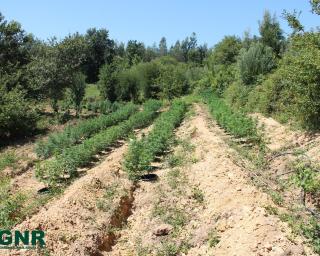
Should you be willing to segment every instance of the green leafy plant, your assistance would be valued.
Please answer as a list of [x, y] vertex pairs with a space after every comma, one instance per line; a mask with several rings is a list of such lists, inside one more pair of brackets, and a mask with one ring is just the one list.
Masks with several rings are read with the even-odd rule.
[[263, 144], [263, 138], [262, 134], [258, 130], [256, 121], [246, 115], [246, 114], [239, 111], [232, 110], [224, 101], [224, 100], [218, 97], [210, 91], [207, 91], [202, 94], [204, 101], [208, 106], [211, 114], [221, 127], [234, 136], [238, 138], [245, 138], [250, 142], [259, 145]]
[[64, 183], [78, 175], [77, 168], [85, 165], [91, 161], [93, 156], [105, 149], [113, 145], [118, 140], [125, 137], [135, 129], [143, 127], [151, 123], [151, 122], [156, 116], [156, 112], [161, 106], [161, 102], [154, 100], [149, 100], [144, 105], [144, 110], [133, 115], [127, 120], [100, 132], [90, 138], [83, 141], [83, 143], [67, 148], [60, 154], [39, 164], [36, 168], [36, 177], [52, 186], [54, 186], [60, 183]]
[[133, 140], [129, 146], [128, 153], [126, 154], [123, 166], [124, 166], [124, 170], [128, 173], [129, 178], [133, 180], [139, 179], [140, 175], [144, 174], [151, 170], [150, 164], [154, 160], [156, 156], [161, 154], [165, 152], [169, 145], [172, 139], [173, 135], [174, 128], [182, 121], [186, 108], [186, 104], [179, 100], [174, 100], [171, 107], [168, 111], [161, 114], [159, 118], [155, 122], [152, 131], [148, 135], [140, 140]]
[[41, 141], [37, 143], [36, 148], [37, 155], [43, 158], [47, 158], [55, 154], [59, 154], [68, 147], [79, 143], [85, 139], [88, 138], [104, 129], [125, 120], [138, 110], [137, 106], [131, 103], [129, 103], [116, 111], [112, 113], [107, 115], [103, 115], [99, 117], [83, 121], [74, 126], [67, 126], [62, 132], [54, 133], [50, 135], [47, 141]]

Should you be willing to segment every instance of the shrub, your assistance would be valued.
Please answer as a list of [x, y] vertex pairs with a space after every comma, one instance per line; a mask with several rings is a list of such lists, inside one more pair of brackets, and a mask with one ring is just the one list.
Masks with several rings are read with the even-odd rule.
[[16, 88], [8, 92], [2, 87], [0, 89], [0, 138], [28, 135], [34, 131], [36, 127], [36, 123], [38, 116], [31, 106], [32, 106], [31, 102], [26, 99], [23, 90]]

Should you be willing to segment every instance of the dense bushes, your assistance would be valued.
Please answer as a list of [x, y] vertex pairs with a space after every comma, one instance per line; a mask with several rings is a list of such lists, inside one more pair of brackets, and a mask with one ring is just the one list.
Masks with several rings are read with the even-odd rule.
[[130, 66], [130, 67], [120, 60], [116, 60], [113, 64], [104, 66], [100, 71], [99, 88], [103, 97], [112, 101], [114, 99], [127, 101], [128, 100], [133, 100], [136, 102], [142, 102], [149, 98], [165, 98], [170, 99], [190, 92], [192, 82], [189, 80], [190, 76], [190, 69], [193, 69], [192, 65], [181, 63], [171, 57], [165, 56], [146, 63], [140, 63]]
[[83, 141], [83, 143], [64, 149], [61, 154], [57, 155], [52, 159], [46, 160], [36, 167], [36, 176], [41, 180], [48, 183], [49, 185], [54, 186], [69, 179], [71, 179], [77, 176], [77, 168], [89, 163], [94, 155], [111, 146], [118, 140], [127, 136], [134, 129], [143, 127], [151, 123], [151, 121], [155, 118], [157, 110], [161, 107], [161, 102], [152, 100], [145, 103], [142, 112], [139, 112], [131, 116], [128, 120], [124, 121], [117, 125], [111, 127], [96, 134], [92, 137]]
[[316, 32], [314, 33], [310, 32], [303, 35], [293, 36], [289, 50], [287, 51], [282, 60], [279, 68], [276, 72], [277, 77], [274, 77], [273, 82], [275, 85], [274, 89], [279, 96], [277, 103], [276, 111], [286, 113], [293, 116], [295, 120], [305, 127], [310, 128], [319, 128], [320, 120], [320, 37], [320, 33]]
[[41, 157], [46, 158], [56, 153], [61, 153], [64, 149], [73, 145], [80, 142], [85, 139], [102, 130], [117, 123], [127, 119], [131, 115], [138, 110], [138, 107], [131, 103], [127, 104], [115, 112], [108, 115], [103, 115], [99, 117], [83, 121], [76, 125], [68, 126], [61, 132], [50, 134], [48, 140], [37, 143], [36, 148], [37, 155]]
[[182, 121], [184, 114], [186, 110], [186, 105], [183, 101], [179, 100], [174, 100], [170, 109], [166, 112], [162, 113], [160, 117], [155, 121], [152, 131], [145, 137], [139, 140], [133, 140], [130, 144], [128, 151], [125, 157], [124, 166], [125, 171], [128, 173], [129, 178], [134, 180], [139, 178], [139, 176], [146, 172], [150, 170], [150, 163], [154, 160], [156, 156], [164, 152], [168, 147], [173, 135], [174, 128]]

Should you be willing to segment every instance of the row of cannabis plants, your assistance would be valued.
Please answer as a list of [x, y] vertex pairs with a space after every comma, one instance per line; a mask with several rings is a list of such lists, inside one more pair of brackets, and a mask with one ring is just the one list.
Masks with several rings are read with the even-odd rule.
[[140, 176], [151, 170], [151, 163], [155, 158], [157, 156], [165, 152], [166, 149], [168, 148], [174, 134], [174, 130], [176, 126], [180, 124], [183, 119], [187, 107], [186, 103], [180, 100], [174, 100], [170, 108], [167, 112], [162, 113], [158, 119], [154, 123], [153, 129], [147, 136], [143, 137], [139, 140], [136, 139], [131, 142], [123, 164], [124, 166], [124, 170], [127, 172], [130, 179], [135, 180], [139, 179]]
[[243, 138], [247, 140], [247, 142], [252, 143], [258, 145], [263, 141], [263, 137], [261, 133], [257, 128], [257, 122], [252, 118], [248, 116], [243, 112], [235, 110], [225, 103], [224, 99], [220, 98], [210, 91], [206, 91], [201, 95], [204, 101], [207, 105], [212, 116], [222, 128], [232, 135], [237, 138]]
[[99, 132], [92, 137], [85, 140], [80, 144], [64, 149], [61, 154], [56, 155], [54, 158], [46, 160], [39, 164], [36, 168], [36, 177], [41, 180], [49, 184], [49, 186], [54, 186], [60, 183], [64, 183], [78, 175], [77, 168], [84, 166], [90, 162], [95, 155], [111, 146], [119, 140], [126, 137], [135, 129], [144, 127], [150, 124], [156, 116], [159, 109], [162, 105], [161, 101], [153, 100], [148, 100], [143, 106], [143, 111], [134, 114], [127, 120]]
[[76, 125], [70, 125], [65, 128], [62, 132], [58, 132], [50, 134], [47, 141], [41, 141], [37, 143], [36, 148], [36, 152], [38, 156], [43, 158], [47, 158], [55, 154], [59, 154], [66, 148], [79, 143], [84, 140], [90, 137], [98, 132], [127, 119], [134, 113], [138, 110], [138, 106], [132, 103], [128, 103], [120, 108], [114, 112], [107, 115], [102, 115], [98, 117], [82, 121]]

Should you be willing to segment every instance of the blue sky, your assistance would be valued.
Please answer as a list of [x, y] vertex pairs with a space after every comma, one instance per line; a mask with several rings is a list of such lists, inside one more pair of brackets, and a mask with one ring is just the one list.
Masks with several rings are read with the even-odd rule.
[[[196, 31], [199, 43], [207, 42], [210, 47], [227, 35], [237, 35], [242, 36], [244, 30], [250, 30], [252, 34], [257, 34], [258, 22], [262, 17], [264, 10], [267, 9], [280, 16], [284, 8], [290, 11], [294, 9], [303, 11], [300, 18], [303, 25], [307, 28], [315, 27], [320, 25], [320, 17], [312, 14], [307, 0], [210, 0], [164, 0], [160, 1], [148, 0], [45, 0], [0, 0], [0, 10], [7, 20], [18, 20], [27, 32], [32, 32], [37, 38], [47, 39], [54, 35], [60, 38], [77, 31], [83, 34], [89, 27], [105, 28], [109, 30], [111, 38], [125, 42], [131, 39], [135, 39], [143, 42], [147, 45], [151, 45], [155, 42], [158, 43], [161, 37], [165, 36], [169, 45], [173, 43], [178, 39], [182, 39]], [[283, 28], [287, 33], [291, 32], [285, 21], [278, 17]]]

